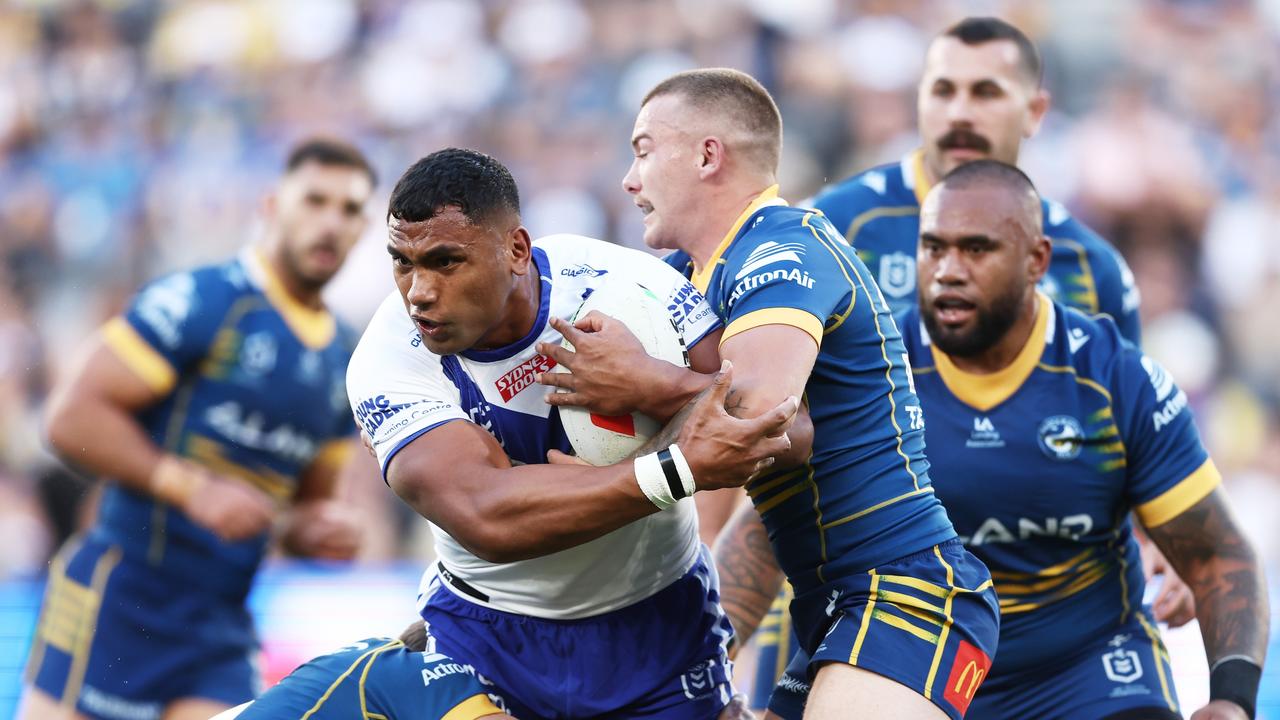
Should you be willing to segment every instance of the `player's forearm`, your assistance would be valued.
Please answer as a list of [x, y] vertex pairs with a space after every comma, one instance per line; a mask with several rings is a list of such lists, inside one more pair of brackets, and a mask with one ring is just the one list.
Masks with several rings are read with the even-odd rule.
[[720, 581], [721, 604], [730, 618], [739, 647], [747, 642], [768, 611], [782, 584], [784, 577], [777, 563], [764, 526], [754, 507], [744, 506], [738, 511], [717, 540], [714, 549], [714, 557]]
[[46, 435], [53, 450], [67, 463], [84, 469], [95, 475], [110, 478], [129, 488], [143, 492], [150, 492], [150, 483], [163, 454], [131, 414], [109, 403], [91, 398], [71, 398], [66, 394], [59, 394], [52, 400], [46, 414]]
[[715, 373], [703, 374], [690, 369], [664, 363], [670, 368], [661, 381], [653, 386], [652, 391], [645, 393], [646, 404], [636, 409], [641, 413], [663, 423], [667, 423], [711, 384]]
[[1148, 529], [1148, 533], [1195, 595], [1197, 611], [1208, 659], [1211, 665], [1224, 658], [1239, 656], [1248, 657], [1261, 666], [1268, 636], [1269, 609], [1263, 571], [1253, 548], [1240, 532], [1227, 508], [1222, 490], [1218, 489], [1169, 522]]
[[490, 562], [503, 563], [540, 557], [589, 542], [659, 510], [641, 491], [628, 463], [601, 468], [572, 465], [527, 465], [509, 468], [487, 468], [459, 481], [448, 497], [416, 490], [409, 484], [392, 480], [392, 487], [412, 508], [440, 526], [474, 555]]

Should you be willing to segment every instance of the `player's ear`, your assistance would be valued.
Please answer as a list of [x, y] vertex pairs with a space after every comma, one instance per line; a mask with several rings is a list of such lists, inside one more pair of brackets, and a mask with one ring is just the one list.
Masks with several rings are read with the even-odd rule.
[[700, 179], [705, 179], [715, 174], [723, 167], [725, 160], [725, 146], [719, 137], [709, 136], [702, 139], [699, 145], [697, 158], [699, 175]]
[[1028, 139], [1037, 133], [1046, 115], [1051, 103], [1051, 96], [1048, 90], [1038, 87], [1030, 100], [1028, 117], [1026, 126], [1023, 131], [1023, 136]]
[[518, 276], [524, 276], [529, 270], [532, 257], [532, 243], [530, 235], [526, 228], [517, 221], [514, 227], [508, 231], [506, 239], [506, 250], [512, 273]]
[[1041, 234], [1034, 238], [1028, 258], [1028, 268], [1029, 278], [1033, 284], [1038, 283], [1047, 272], [1052, 256], [1052, 241], [1046, 236]]

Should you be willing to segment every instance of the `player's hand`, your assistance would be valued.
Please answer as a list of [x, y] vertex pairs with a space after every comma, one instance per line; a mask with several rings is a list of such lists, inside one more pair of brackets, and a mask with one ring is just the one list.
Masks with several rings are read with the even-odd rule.
[[205, 481], [183, 502], [182, 509], [194, 522], [208, 529], [225, 541], [238, 541], [253, 537], [267, 530], [274, 517], [276, 505], [269, 495], [241, 480], [223, 477], [213, 473], [206, 473]]
[[645, 413], [653, 398], [653, 388], [666, 386], [672, 373], [680, 370], [676, 366], [648, 355], [640, 342], [622, 322], [596, 311], [592, 311], [572, 324], [558, 318], [552, 318], [550, 324], [574, 346], [573, 351], [554, 343], [539, 343], [536, 350], [570, 372], [543, 372], [538, 382], [557, 388], [557, 392], [546, 394], [545, 401], [554, 406], [579, 406], [598, 414], [613, 416], [639, 412]]
[[1190, 720], [1249, 720], [1243, 708], [1232, 702], [1225, 700], [1212, 700], [1206, 705], [1192, 714]]
[[1161, 586], [1153, 602], [1153, 612], [1157, 621], [1165, 623], [1172, 627], [1180, 627], [1195, 618], [1196, 605], [1194, 595], [1191, 589], [1178, 575], [1156, 545], [1139, 532], [1138, 539], [1145, 577], [1149, 582], [1157, 577], [1161, 578]]
[[332, 560], [351, 560], [359, 549], [362, 532], [356, 515], [334, 499], [320, 499], [298, 503], [290, 512], [285, 530], [281, 538], [282, 545], [288, 552], [305, 557]]
[[729, 703], [721, 712], [718, 717], [718, 720], [755, 720], [756, 716], [749, 710], [747, 697], [743, 694], [739, 693], [734, 695]]
[[591, 466], [588, 462], [578, 456], [570, 455], [555, 449], [547, 451], [547, 463], [554, 465], [568, 465]]
[[799, 407], [799, 399], [790, 395], [772, 409], [755, 418], [739, 419], [730, 415], [725, 408], [732, 380], [732, 364], [725, 360], [707, 392], [698, 400], [680, 431], [677, 442], [693, 473], [697, 489], [703, 490], [742, 486], [758, 473], [773, 465], [776, 457], [790, 450], [790, 440], [786, 435]]

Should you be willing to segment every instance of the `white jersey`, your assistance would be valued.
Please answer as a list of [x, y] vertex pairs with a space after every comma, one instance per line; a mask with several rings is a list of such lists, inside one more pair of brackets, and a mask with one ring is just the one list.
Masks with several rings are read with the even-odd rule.
[[[551, 316], [569, 320], [589, 293], [616, 278], [632, 279], [665, 301], [689, 348], [720, 326], [720, 321], [700, 293], [680, 273], [650, 255], [592, 239], [570, 235], [553, 235], [533, 242], [533, 261], [542, 283], [538, 315], [530, 334], [508, 347], [443, 356], [434, 355], [424, 345], [397, 291], [381, 304], [354, 353], [348, 369], [347, 388], [355, 416], [371, 439], [385, 479], [388, 464], [398, 451], [418, 437], [449, 421], [470, 421], [484, 428], [498, 440], [514, 464], [544, 463], [548, 449], [571, 450], [556, 410], [542, 399], [551, 388], [535, 383], [536, 375], [553, 367], [555, 362], [535, 351], [536, 342], [560, 343], [563, 337], [548, 324]], [[690, 498], [667, 510], [656, 513], [585, 544], [538, 558], [497, 565], [474, 556], [440, 528], [432, 524], [437, 553], [445, 570], [488, 597], [487, 602], [462, 593], [458, 596], [505, 611], [544, 618], [564, 619], [589, 617], [624, 607], [647, 597], [680, 578], [694, 562], [699, 548], [696, 513]]]

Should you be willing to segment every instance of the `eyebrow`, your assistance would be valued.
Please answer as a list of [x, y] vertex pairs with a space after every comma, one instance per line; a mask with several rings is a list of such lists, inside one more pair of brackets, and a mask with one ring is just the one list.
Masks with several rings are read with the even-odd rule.
[[631, 141], [631, 145], [634, 149], [638, 148], [640, 141], [647, 139], [652, 140], [651, 136], [647, 133], [640, 133], [633, 137]]
[[[465, 246], [458, 243], [449, 242], [435, 245], [419, 255], [422, 259], [428, 259], [444, 255], [460, 254], [465, 252]], [[408, 254], [396, 247], [393, 240], [386, 245], [387, 252], [392, 255], [398, 255], [404, 257], [409, 257]]]
[[997, 244], [998, 240], [988, 235], [976, 234], [967, 235], [956, 238], [953, 242], [934, 234], [925, 232], [921, 234], [920, 239], [923, 242], [931, 242], [946, 245], [983, 244]]

